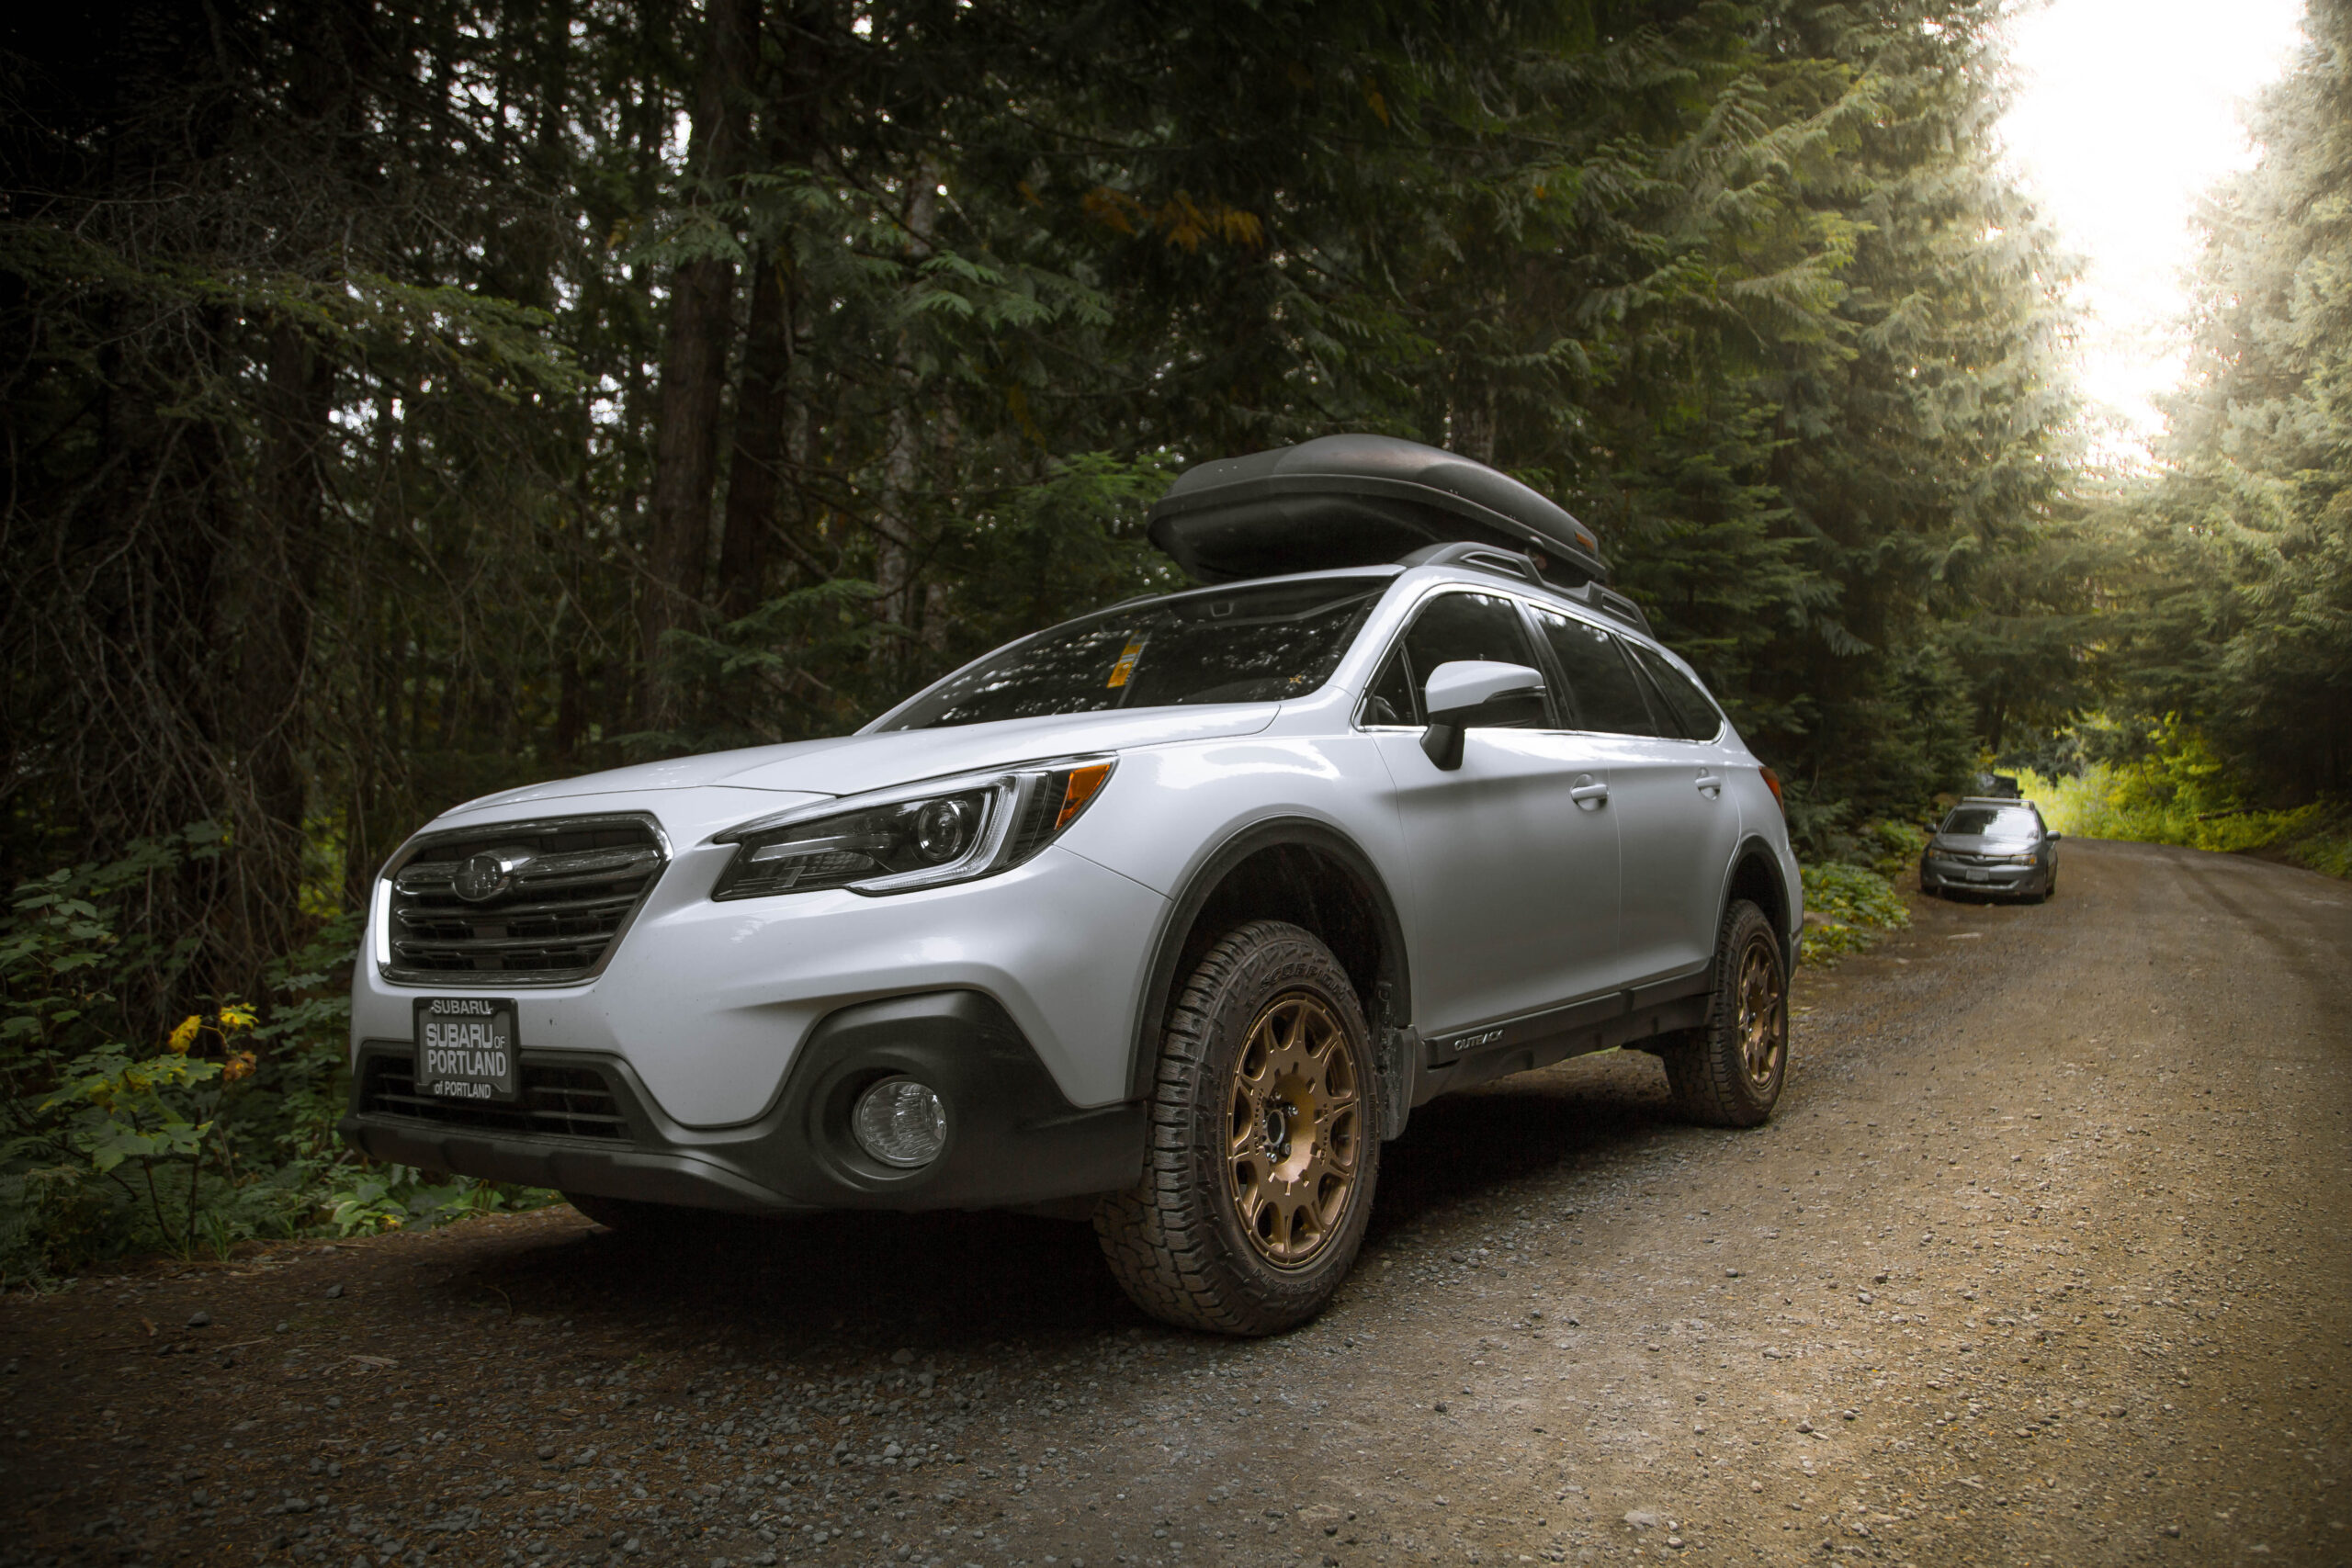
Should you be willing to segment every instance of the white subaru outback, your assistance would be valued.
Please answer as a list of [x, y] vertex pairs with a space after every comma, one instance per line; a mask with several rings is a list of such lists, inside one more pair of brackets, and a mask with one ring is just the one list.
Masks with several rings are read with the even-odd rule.
[[1467, 459], [1385, 437], [1342, 436], [1190, 469], [1155, 511], [1152, 537], [1210, 587], [1120, 605], [1019, 640], [943, 679], [848, 737], [667, 761], [505, 792], [447, 811], [398, 850], [378, 880], [353, 993], [351, 1141], [379, 1159], [560, 1189], [599, 1222], [634, 1227], [684, 1206], [752, 1212], [1090, 1205], [1110, 1266], [1142, 1308], [1170, 1322], [1227, 1333], [1272, 1333], [1312, 1316], [1348, 1270], [1366, 1225], [1384, 1144], [1432, 1096], [1580, 1054], [1634, 1045], [1660, 1055], [1682, 1111], [1718, 1125], [1765, 1120], [1786, 1069], [1786, 987], [1802, 898], [1776, 782], [1628, 602], [1606, 590], [1590, 533], [1536, 492]]

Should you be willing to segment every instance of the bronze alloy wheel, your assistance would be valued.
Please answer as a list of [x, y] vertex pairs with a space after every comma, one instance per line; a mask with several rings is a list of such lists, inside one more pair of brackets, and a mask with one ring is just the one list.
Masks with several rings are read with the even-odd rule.
[[1661, 1057], [1679, 1111], [1702, 1124], [1747, 1127], [1768, 1121], [1787, 1071], [1789, 1049], [1788, 979], [1782, 935], [1754, 902], [1740, 898], [1726, 909], [1719, 932], [1714, 965], [1715, 984], [1703, 1024], [1661, 1038], [1652, 1047]]
[[1361, 1068], [1350, 1032], [1318, 998], [1302, 992], [1291, 992], [1271, 1000], [1253, 1021], [1230, 1073], [1227, 1130], [1228, 1190], [1243, 1229], [1262, 1257], [1279, 1267], [1296, 1267], [1308, 1261], [1326, 1245], [1347, 1207], [1362, 1148]]
[[1786, 1003], [1778, 955], [1769, 936], [1758, 932], [1743, 948], [1737, 984], [1737, 1029], [1742, 1063], [1752, 1083], [1759, 1088], [1771, 1084], [1777, 1075], [1786, 1041]]
[[1260, 919], [1232, 929], [1209, 946], [1170, 1002], [1150, 1104], [1151, 1133], [1138, 1185], [1097, 1201], [1095, 1224], [1107, 1263], [1138, 1306], [1167, 1323], [1215, 1333], [1264, 1335], [1293, 1328], [1320, 1312], [1351, 1269], [1363, 1235], [1378, 1181], [1381, 1081], [1373, 1068], [1369, 1029], [1351, 976], [1317, 935], [1287, 922]]

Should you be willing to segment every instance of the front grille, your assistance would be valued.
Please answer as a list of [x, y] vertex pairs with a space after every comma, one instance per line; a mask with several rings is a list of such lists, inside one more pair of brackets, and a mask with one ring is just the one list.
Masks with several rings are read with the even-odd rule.
[[520, 1070], [521, 1100], [512, 1105], [454, 1101], [415, 1093], [413, 1059], [379, 1054], [367, 1060], [360, 1098], [360, 1111], [439, 1124], [519, 1134], [626, 1141], [630, 1134], [621, 1106], [602, 1072], [593, 1067], [522, 1064]]
[[650, 822], [632, 818], [591, 818], [492, 827], [426, 840], [393, 874], [390, 908], [390, 975], [426, 981], [461, 976], [478, 983], [554, 982], [583, 978], [596, 970], [666, 864], [667, 854]]
[[1939, 850], [1932, 852], [1931, 858], [1970, 867], [2002, 867], [2013, 869], [2027, 869], [2027, 863], [2016, 862], [2006, 855], [1990, 855], [1962, 852]]

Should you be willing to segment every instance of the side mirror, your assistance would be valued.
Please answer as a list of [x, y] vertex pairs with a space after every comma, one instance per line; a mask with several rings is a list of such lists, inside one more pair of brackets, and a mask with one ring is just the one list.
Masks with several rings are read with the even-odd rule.
[[2046, 832], [2045, 837], [2046, 840], [2052, 843], [2059, 841], [2064, 835], [2061, 832], [2052, 830]]
[[1451, 772], [1462, 765], [1464, 730], [1478, 718], [1478, 711], [1490, 703], [1506, 698], [1542, 697], [1545, 689], [1543, 675], [1532, 667], [1498, 661], [1463, 660], [1442, 663], [1431, 671], [1424, 686], [1424, 705], [1429, 722], [1420, 744], [1438, 768]]

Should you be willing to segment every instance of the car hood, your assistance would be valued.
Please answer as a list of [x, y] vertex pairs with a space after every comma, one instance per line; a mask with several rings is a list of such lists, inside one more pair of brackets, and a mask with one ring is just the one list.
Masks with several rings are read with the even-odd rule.
[[1938, 834], [1931, 839], [1930, 847], [1934, 849], [1977, 854], [2011, 854], [2027, 852], [2036, 848], [2036, 840], [2030, 839], [1968, 834]]
[[1054, 757], [1253, 734], [1272, 725], [1281, 704], [1250, 704], [1046, 716], [932, 729], [866, 734], [689, 756], [545, 783], [482, 797], [457, 809], [466, 811], [578, 797], [720, 786], [772, 792], [845, 795], [916, 781]]

